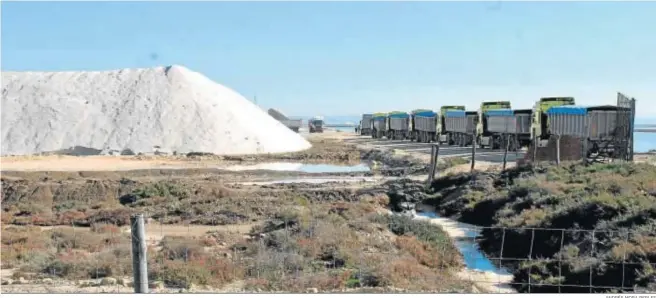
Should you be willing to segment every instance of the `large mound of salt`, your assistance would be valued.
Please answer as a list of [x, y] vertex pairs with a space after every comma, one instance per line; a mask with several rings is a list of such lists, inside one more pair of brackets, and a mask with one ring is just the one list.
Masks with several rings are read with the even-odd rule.
[[307, 149], [312, 147], [306, 140], [283, 125], [257, 106], [234, 91], [182, 66], [172, 66], [143, 69], [130, 69], [95, 72], [2, 72], [2, 155], [23, 155], [43, 153], [64, 152], [75, 154], [97, 154], [116, 150], [120, 152], [147, 153], [156, 151], [185, 153], [198, 152], [231, 155], [291, 152]]

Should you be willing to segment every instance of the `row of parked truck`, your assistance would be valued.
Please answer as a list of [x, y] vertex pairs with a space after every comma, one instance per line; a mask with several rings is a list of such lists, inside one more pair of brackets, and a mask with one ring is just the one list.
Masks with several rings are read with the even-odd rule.
[[507, 138], [511, 151], [527, 145], [537, 139], [543, 147], [551, 135], [574, 136], [588, 139], [593, 147], [605, 146], [608, 140], [618, 135], [618, 130], [622, 130], [624, 137], [628, 138], [629, 131], [623, 126], [618, 124], [618, 119], [630, 119], [630, 108], [623, 109], [616, 106], [598, 106], [584, 107], [576, 106], [574, 97], [549, 97], [540, 99], [532, 109], [512, 109], [510, 101], [482, 102], [478, 111], [467, 111], [464, 106], [442, 106], [438, 112], [426, 109], [413, 110], [409, 113], [400, 111], [385, 113], [364, 114], [360, 122], [360, 135], [370, 135], [376, 139], [385, 137], [392, 140], [409, 140], [428, 143], [432, 142], [445, 143], [450, 145], [469, 146], [475, 141], [482, 148], [498, 149], [505, 145]]

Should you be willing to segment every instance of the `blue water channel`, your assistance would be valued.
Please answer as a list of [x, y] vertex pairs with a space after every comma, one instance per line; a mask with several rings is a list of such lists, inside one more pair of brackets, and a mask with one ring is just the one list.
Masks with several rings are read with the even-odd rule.
[[[455, 239], [455, 244], [457, 248], [463, 256], [467, 268], [470, 269], [489, 272], [506, 275], [510, 273], [502, 268], [500, 268], [495, 264], [486, 256], [482, 253], [475, 239], [479, 236], [479, 231], [473, 230], [466, 230], [465, 237]], [[440, 218], [440, 216], [434, 212], [418, 212], [417, 215], [432, 218]]]

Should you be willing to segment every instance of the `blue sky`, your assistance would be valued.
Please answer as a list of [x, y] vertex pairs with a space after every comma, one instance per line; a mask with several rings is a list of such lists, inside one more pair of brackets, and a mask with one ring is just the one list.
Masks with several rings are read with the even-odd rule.
[[343, 115], [382, 111], [433, 108], [448, 104], [464, 104], [472, 110], [483, 100], [511, 100], [515, 108], [529, 108], [540, 96], [573, 95], [580, 104], [613, 104], [617, 90], [638, 98], [638, 117], [656, 117], [656, 17], [656, 2], [524, 2], [290, 2], [282, 3], [260, 2], [2, 2], [2, 70], [102, 70], [178, 64], [202, 73], [250, 98], [256, 97], [263, 108], [276, 107], [291, 115]]

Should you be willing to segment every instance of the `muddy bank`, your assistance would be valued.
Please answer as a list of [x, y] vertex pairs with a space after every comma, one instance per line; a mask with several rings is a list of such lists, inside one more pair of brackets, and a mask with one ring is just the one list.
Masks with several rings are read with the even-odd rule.
[[[81, 178], [98, 179], [120, 179], [124, 177], [138, 178], [143, 177], [162, 178], [193, 177], [220, 178], [225, 180], [240, 181], [264, 177], [275, 179], [287, 177], [349, 176], [373, 176], [374, 174], [384, 176], [397, 176], [427, 173], [427, 166], [417, 160], [409, 160], [396, 156], [392, 152], [373, 149], [360, 149], [350, 146], [347, 152], [324, 152], [333, 155], [345, 154], [349, 156], [357, 155], [357, 158], [348, 157], [348, 163], [340, 162], [330, 158], [326, 159], [307, 159], [299, 158], [300, 163], [286, 163], [291, 160], [282, 159], [278, 160], [265, 157], [260, 157], [245, 161], [215, 164], [207, 164], [193, 163], [181, 165], [173, 164], [164, 167], [154, 164], [145, 164], [138, 167], [151, 167], [133, 169], [131, 165], [121, 170], [107, 170], [102, 167], [92, 170], [68, 170], [64, 167], [60, 170], [39, 170], [38, 166], [29, 167], [27, 171], [17, 166], [3, 165], [2, 177], [9, 179], [77, 179]], [[34, 158], [25, 161], [52, 164], [53, 160]], [[89, 162], [93, 165], [93, 161], [77, 160], [69, 162], [79, 164]], [[106, 162], [119, 163], [129, 163], [129, 160], [104, 161]], [[345, 146], [338, 149], [344, 151]]]
[[311, 202], [346, 201], [356, 201], [365, 196], [373, 196], [384, 193], [384, 189], [364, 188], [366, 182], [341, 183], [337, 182], [323, 184], [305, 183], [262, 185], [241, 185], [234, 182], [240, 180], [224, 180], [219, 176], [192, 178], [125, 178], [115, 179], [56, 177], [45, 176], [32, 178], [2, 178], [2, 219], [4, 223], [20, 224], [55, 225], [66, 224], [89, 225], [95, 222], [111, 222], [120, 226], [128, 223], [130, 214], [141, 211], [153, 219], [167, 223], [183, 222], [214, 225], [242, 223], [271, 216], [281, 208], [294, 205], [297, 199], [304, 198]]
[[389, 150], [371, 149], [361, 149], [361, 160], [373, 163], [372, 169], [375, 173], [379, 173], [384, 176], [396, 176], [396, 177], [412, 175], [428, 174], [429, 166], [430, 165], [416, 158], [411, 158], [404, 156], [395, 155], [393, 151]]
[[[302, 197], [312, 201], [327, 201], [336, 200], [353, 201], [369, 190], [358, 190], [377, 180], [373, 174], [401, 175], [423, 171], [425, 167], [412, 160], [408, 161], [379, 150], [355, 151], [363, 156], [358, 161], [382, 166], [371, 171], [312, 173], [293, 171], [252, 170], [238, 171], [215, 169], [159, 169], [110, 172], [100, 171], [53, 172], [49, 171], [2, 171], [3, 222], [17, 224], [57, 225], [64, 224], [90, 225], [95, 222], [112, 221], [118, 225], [126, 224], [130, 213], [144, 212], [150, 217], [167, 223], [188, 222], [199, 224], [231, 224], [255, 220], [273, 214], [278, 207], [292, 204], [292, 198]], [[298, 182], [307, 179], [301, 183], [286, 183], [286, 181]], [[374, 190], [376, 194], [384, 190]], [[325, 183], [318, 183], [312, 179]]]
[[656, 167], [643, 164], [622, 164], [585, 166], [573, 164], [565, 167], [519, 167], [502, 172], [450, 175], [436, 180], [426, 192], [422, 183], [408, 180], [394, 181], [389, 193], [391, 209], [410, 211], [420, 203], [431, 205], [443, 215], [465, 223], [486, 227], [481, 233], [479, 244], [489, 257], [508, 259], [502, 265], [513, 272], [515, 287], [519, 292], [528, 292], [529, 277], [531, 283], [530, 292], [565, 292], [569, 293], [590, 292], [590, 280], [592, 280], [593, 292], [604, 292], [624, 286], [627, 292], [636, 288], [649, 291], [656, 289], [656, 278], [654, 264], [656, 260], [656, 207], [653, 202], [656, 198]]

